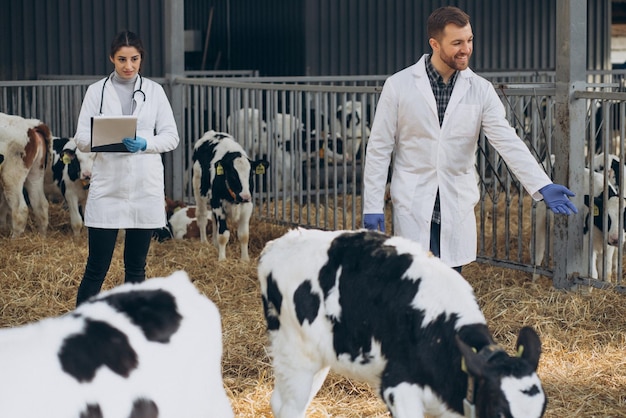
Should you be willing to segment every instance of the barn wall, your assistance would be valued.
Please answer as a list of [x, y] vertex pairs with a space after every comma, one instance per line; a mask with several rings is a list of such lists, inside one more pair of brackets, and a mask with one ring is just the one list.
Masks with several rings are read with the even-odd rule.
[[[297, 76], [303, 75], [305, 46], [303, 0], [211, 0], [207, 1], [195, 0], [185, 0], [185, 30], [200, 31], [201, 43], [201, 51], [187, 52], [186, 67], [190, 70], [257, 70], [263, 75]], [[210, 23], [210, 31], [207, 41], [207, 29]], [[201, 68], [204, 60], [205, 66]]]
[[[420, 1], [404, 0], [306, 0], [306, 19], [307, 66], [305, 70], [308, 75], [347, 74], [351, 75], [370, 74], [389, 74], [414, 63], [424, 53], [431, 52], [426, 34], [426, 20], [431, 11], [443, 5], [456, 5], [470, 14], [475, 40], [472, 68], [480, 71], [505, 70], [554, 70], [556, 61], [556, 0], [424, 0]], [[589, 68], [608, 68], [610, 57], [610, 0], [588, 0], [588, 62]]]
[[[185, 30], [195, 36], [195, 48], [186, 52], [185, 65], [186, 70], [208, 70], [258, 70], [262, 76], [329, 75], [386, 75], [413, 63], [423, 53], [429, 51], [424, 28], [427, 16], [435, 8], [445, 4], [459, 5], [471, 15], [476, 39], [473, 66], [476, 70], [553, 70], [555, 65], [556, 0], [207, 0], [180, 0], [185, 6]], [[6, 0], [0, 15], [0, 80], [35, 79], [43, 75], [100, 75], [108, 73], [112, 68], [108, 58], [109, 42], [117, 31], [127, 28], [138, 32], [144, 41], [147, 51], [143, 74], [158, 78], [164, 75], [164, 0], [45, 0]], [[608, 68], [610, 64], [610, 0], [588, 0], [588, 64], [590, 69]]]
[[126, 29], [138, 32], [146, 49], [146, 55], [142, 67], [143, 74], [147, 76], [160, 76], [164, 73], [163, 52], [163, 0], [110, 0], [104, 1], [82, 0], [10, 0], [4, 2], [0, 20], [0, 52], [2, 59], [0, 66], [0, 80], [25, 79], [35, 79], [43, 75], [106, 75], [113, 69], [108, 57], [110, 42], [117, 32]]

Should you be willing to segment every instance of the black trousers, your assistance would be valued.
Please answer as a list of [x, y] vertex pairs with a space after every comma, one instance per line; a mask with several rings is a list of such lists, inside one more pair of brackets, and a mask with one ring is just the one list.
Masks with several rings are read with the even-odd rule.
[[[441, 242], [440, 235], [441, 229], [439, 223], [431, 222], [430, 239], [430, 250], [434, 256], [439, 257], [441, 253], [440, 250], [440, 240]], [[462, 266], [457, 266], [452, 268], [461, 274]]]
[[[84, 275], [78, 289], [76, 302], [77, 306], [91, 297], [99, 293], [110, 266], [118, 233], [118, 229], [88, 228], [88, 239], [89, 253]], [[125, 234], [124, 253], [125, 283], [136, 283], [145, 280], [146, 257], [151, 243], [152, 229], [127, 229]]]

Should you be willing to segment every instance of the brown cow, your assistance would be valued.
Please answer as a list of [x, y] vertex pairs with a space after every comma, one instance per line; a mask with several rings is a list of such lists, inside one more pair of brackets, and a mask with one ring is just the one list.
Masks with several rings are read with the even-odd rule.
[[0, 227], [6, 226], [9, 213], [11, 214], [11, 234], [13, 238], [18, 237], [24, 232], [28, 217], [28, 207], [24, 194], [26, 190], [39, 232], [43, 235], [47, 233], [48, 221], [48, 202], [45, 196], [44, 189], [45, 170], [50, 160], [52, 136], [49, 127], [37, 119], [27, 119], [17, 116], [0, 113]]

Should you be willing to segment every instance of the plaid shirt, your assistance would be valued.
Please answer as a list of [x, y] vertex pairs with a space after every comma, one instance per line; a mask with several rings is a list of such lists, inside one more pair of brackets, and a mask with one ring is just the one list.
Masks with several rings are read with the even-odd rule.
[[[455, 71], [448, 83], [449, 84], [444, 83], [443, 78], [435, 69], [431, 62], [431, 56], [428, 56], [425, 61], [426, 70], [436, 100], [438, 115], [440, 126], [442, 124], [447, 106], [449, 101], [458, 75], [458, 71]], [[441, 223], [439, 192], [437, 190], [437, 194], [432, 217], [432, 222], [439, 224]]]

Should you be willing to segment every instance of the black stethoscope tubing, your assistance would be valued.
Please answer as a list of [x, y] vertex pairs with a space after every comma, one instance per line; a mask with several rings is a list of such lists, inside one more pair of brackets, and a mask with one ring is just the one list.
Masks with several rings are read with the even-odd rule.
[[[133, 91], [132, 95], [133, 101], [135, 97], [135, 94], [140, 93], [143, 97], [143, 102], [147, 101], [146, 100], [146, 96], [142, 89], [143, 81], [143, 77], [139, 74], [138, 74], [140, 81], [139, 89]], [[101, 101], [100, 105], [99, 114], [102, 115], [102, 111], [104, 96], [105, 88], [106, 84], [110, 78], [112, 76], [108, 76], [104, 81], [101, 93]]]

